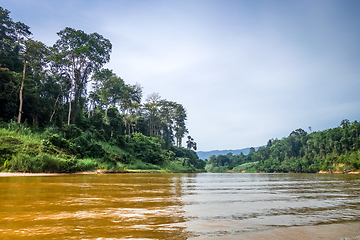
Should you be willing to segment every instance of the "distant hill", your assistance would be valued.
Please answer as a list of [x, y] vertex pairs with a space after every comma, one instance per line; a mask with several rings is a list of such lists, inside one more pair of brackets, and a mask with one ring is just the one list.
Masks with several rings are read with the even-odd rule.
[[[237, 155], [241, 153], [241, 152], [245, 155], [247, 155], [249, 152], [250, 148], [243, 148], [245, 149], [227, 150], [221, 150], [203, 151], [198, 151], [196, 152], [200, 159], [206, 160], [204, 159], [209, 159], [210, 156], [214, 155], [216, 156], [221, 155], [225, 155], [229, 153], [232, 153], [233, 155]], [[255, 151], [256, 150], [260, 147], [255, 147]]]

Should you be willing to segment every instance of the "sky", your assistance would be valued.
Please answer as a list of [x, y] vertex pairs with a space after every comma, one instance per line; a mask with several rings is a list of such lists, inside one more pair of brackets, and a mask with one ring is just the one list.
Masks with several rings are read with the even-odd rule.
[[187, 111], [187, 124], [190, 135], [197, 141], [198, 149], [203, 151], [246, 148], [265, 145], [269, 139], [287, 137], [293, 130], [301, 128], [309, 132], [309, 127], [315, 132], [339, 126], [342, 119], [360, 120], [360, 1], [355, 0], [178, 0], [55, 0], [0, 0], [0, 6], [9, 10], [12, 21], [19, 21], [29, 25], [34, 39], [52, 46], [58, 38], [56, 33], [68, 27], [88, 33], [97, 32], [112, 42], [111, 61], [103, 67], [111, 69], [128, 84], [139, 83], [143, 88], [144, 100], [150, 93], [159, 93], [162, 98], [182, 104]]

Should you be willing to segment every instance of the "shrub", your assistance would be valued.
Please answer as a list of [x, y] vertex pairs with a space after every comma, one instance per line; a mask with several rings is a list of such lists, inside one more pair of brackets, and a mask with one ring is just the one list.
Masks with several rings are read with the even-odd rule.
[[90, 171], [94, 170], [97, 166], [98, 164], [96, 160], [91, 158], [86, 158], [84, 159], [79, 159], [77, 162], [76, 167], [78, 171]]
[[73, 124], [69, 124], [71, 125], [64, 125], [61, 130], [64, 132], [66, 140], [67, 139], [73, 139], [81, 136], [82, 134], [82, 133], [81, 129], [77, 127]]
[[162, 154], [161, 145], [160, 143], [156, 142], [156, 138], [147, 137], [140, 133], [133, 133], [131, 141], [133, 142], [135, 159], [136, 158], [144, 162], [146, 162], [151, 164], [155, 164], [159, 165], [163, 163], [164, 159]]
[[254, 166], [258, 163], [256, 162], [247, 162], [249, 163], [245, 163], [233, 168], [232, 170], [235, 172], [240, 172], [244, 171], [248, 172], [247, 170], [251, 168], [256, 167]]
[[99, 143], [90, 143], [87, 148], [86, 151], [86, 155], [93, 158], [100, 158], [105, 156], [106, 152]]
[[72, 159], [62, 159], [60, 163], [59, 170], [59, 172], [64, 173], [73, 173], [79, 171], [78, 168], [78, 160], [74, 157], [70, 158]]
[[117, 163], [115, 162], [101, 162], [96, 166], [100, 169], [103, 169], [109, 171], [120, 172], [124, 171], [125, 166], [122, 164], [118, 162]]
[[186, 172], [193, 172], [197, 170], [192, 166], [184, 166], [182, 161], [177, 160], [175, 161], [168, 161], [165, 165], [164, 163], [164, 168], [169, 171], [173, 172], [177, 172], [181, 173]]
[[57, 157], [44, 153], [41, 154], [37, 156], [31, 156], [26, 154], [20, 153], [16, 155], [15, 155], [8, 164], [7, 169], [13, 172], [31, 172], [35, 173], [40, 172], [59, 172], [60, 168], [61, 159]]
[[160, 166], [151, 164], [152, 163], [146, 163], [140, 160], [136, 160], [132, 162], [127, 166], [127, 169], [133, 169], [150, 170], [159, 170], [161, 169]]
[[50, 143], [54, 145], [55, 146], [63, 148], [68, 148], [69, 146], [69, 141], [62, 137], [58, 134], [52, 134], [49, 138]]

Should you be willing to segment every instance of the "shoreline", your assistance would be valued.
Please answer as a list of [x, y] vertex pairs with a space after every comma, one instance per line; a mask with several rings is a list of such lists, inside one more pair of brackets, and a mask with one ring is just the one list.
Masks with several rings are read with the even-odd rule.
[[360, 174], [360, 171], [330, 171], [332, 172], [326, 171], [322, 171], [322, 170], [317, 173], [322, 174]]
[[[97, 171], [89, 171], [70, 173], [33, 173], [13, 172], [0, 172], [0, 177], [9, 177], [30, 176], [52, 176], [71, 175], [87, 175], [108, 174], [116, 174], [137, 173], [173, 173], [168, 171], [160, 170], [126, 170], [117, 172], [113, 171], [99, 170], [95, 170]], [[360, 171], [354, 171], [346, 172], [336, 171], [332, 172], [319, 171], [319, 172], [314, 174], [346, 174], [355, 175], [360, 174]]]
[[72, 175], [87, 175], [108, 174], [117, 174], [138, 173], [173, 173], [168, 171], [160, 170], [142, 170], [138, 169], [140, 170], [133, 170], [115, 171], [99, 170], [70, 173], [33, 173], [13, 172], [0, 172], [0, 177], [10, 177], [29, 176], [51, 176]]

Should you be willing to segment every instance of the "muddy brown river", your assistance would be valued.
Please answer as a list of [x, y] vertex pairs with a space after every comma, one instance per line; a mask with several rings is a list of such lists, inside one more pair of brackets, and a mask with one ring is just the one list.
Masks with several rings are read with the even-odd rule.
[[231, 173], [165, 174], [114, 174], [0, 177], [0, 239], [295, 239], [337, 239], [341, 240], [360, 239], [360, 175], [302, 174], [261, 174]]

